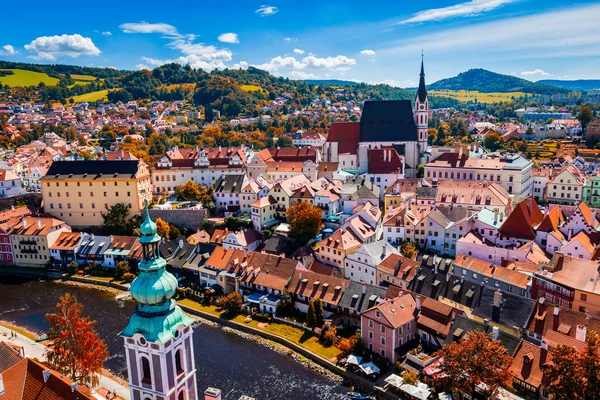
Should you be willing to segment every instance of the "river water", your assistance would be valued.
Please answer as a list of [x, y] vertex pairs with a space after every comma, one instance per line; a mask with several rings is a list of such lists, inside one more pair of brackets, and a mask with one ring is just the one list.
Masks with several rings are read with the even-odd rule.
[[[342, 399], [345, 391], [340, 385], [310, 370], [298, 363], [261, 345], [205, 324], [194, 327], [194, 347], [199, 393], [209, 386], [221, 388], [224, 400], [238, 400], [241, 395], [245, 394], [261, 400], [274, 399], [298, 400], [319, 399]], [[5, 320], [26, 328], [34, 332], [45, 332], [49, 327], [44, 315], [53, 311], [59, 297], [68, 292], [74, 295], [84, 306], [84, 314], [97, 322], [96, 329], [107, 344], [111, 356], [104, 366], [118, 375], [126, 376], [126, 367], [122, 339], [117, 335], [126, 325], [135, 308], [134, 301], [118, 301], [112, 293], [48, 282], [10, 280], [0, 277], [0, 320]]]

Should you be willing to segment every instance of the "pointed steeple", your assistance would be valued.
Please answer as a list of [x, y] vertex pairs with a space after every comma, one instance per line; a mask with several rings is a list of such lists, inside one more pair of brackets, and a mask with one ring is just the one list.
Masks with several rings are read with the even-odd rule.
[[419, 85], [417, 93], [417, 96], [420, 103], [424, 103], [425, 102], [427, 97], [427, 93], [425, 83], [424, 63], [423, 58], [423, 52], [422, 55], [422, 59], [420, 77]]

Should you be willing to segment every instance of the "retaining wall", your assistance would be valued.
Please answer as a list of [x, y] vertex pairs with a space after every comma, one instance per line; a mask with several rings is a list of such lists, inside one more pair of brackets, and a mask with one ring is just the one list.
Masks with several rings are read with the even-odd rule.
[[202, 225], [206, 215], [206, 209], [192, 210], [177, 210], [179, 209], [170, 210], [150, 209], [149, 211], [150, 217], [154, 220], [160, 218], [166, 222], [170, 223], [176, 226], [194, 230], [202, 229]]

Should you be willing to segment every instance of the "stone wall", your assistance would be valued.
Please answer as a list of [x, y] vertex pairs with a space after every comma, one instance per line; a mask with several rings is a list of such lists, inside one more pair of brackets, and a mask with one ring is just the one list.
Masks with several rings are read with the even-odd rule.
[[185, 228], [193, 230], [197, 230], [202, 229], [203, 222], [206, 217], [206, 209], [194, 210], [177, 210], [179, 209], [170, 210], [150, 209], [149, 211], [151, 219], [155, 220], [159, 218], [180, 228]]

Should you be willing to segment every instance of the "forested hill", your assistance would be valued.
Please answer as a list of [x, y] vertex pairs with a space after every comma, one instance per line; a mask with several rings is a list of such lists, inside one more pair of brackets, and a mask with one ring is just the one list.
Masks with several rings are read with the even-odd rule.
[[340, 86], [352, 86], [358, 84], [356, 83], [358, 82], [333, 79], [325, 80], [311, 79], [313, 80], [304, 80], [304, 82], [315, 85]]
[[592, 79], [588, 80], [541, 80], [536, 83], [542, 84], [546, 84], [555, 86], [563, 88], [570, 90], [580, 90], [584, 91], [596, 89], [600, 89], [600, 79]]
[[[41, 94], [44, 101], [67, 101], [75, 94], [80, 94], [87, 87], [79, 85], [73, 86], [71, 76], [84, 75], [99, 78], [89, 87], [94, 90], [108, 90], [107, 97], [110, 102], [145, 99], [166, 100], [187, 100], [210, 109], [218, 110], [224, 115], [231, 118], [241, 115], [257, 115], [262, 107], [268, 106], [271, 101], [283, 96], [287, 98], [286, 107], [293, 109], [299, 109], [319, 103], [318, 99], [327, 100], [332, 104], [339, 102], [359, 106], [363, 100], [387, 100], [414, 99], [414, 92], [386, 85], [369, 85], [362, 82], [347, 86], [321, 84], [316, 85], [302, 81], [274, 76], [265, 71], [250, 67], [245, 70], [216, 70], [209, 72], [173, 63], [163, 65], [152, 70], [122, 71], [110, 68], [94, 68], [60, 65], [44, 65], [0, 62], [0, 71], [14, 69], [36, 71], [57, 77], [61, 80], [54, 85], [44, 85], [33, 88]], [[449, 107], [457, 104], [456, 100], [432, 97], [430, 100], [433, 107]]]
[[472, 69], [461, 73], [454, 77], [440, 80], [428, 86], [428, 89], [435, 90], [470, 90], [489, 93], [490, 92], [520, 92], [542, 94], [549, 94], [561, 92], [565, 92], [566, 89], [555, 86], [540, 83], [536, 83], [520, 78], [496, 73], [482, 69]]

